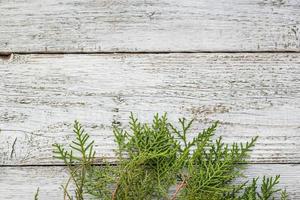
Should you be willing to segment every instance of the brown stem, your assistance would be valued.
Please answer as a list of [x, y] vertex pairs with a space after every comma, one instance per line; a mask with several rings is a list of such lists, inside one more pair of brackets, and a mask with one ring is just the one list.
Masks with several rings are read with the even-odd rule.
[[186, 182], [184, 179], [178, 186], [177, 184], [176, 190], [171, 199], [172, 200], [176, 200], [177, 196], [177, 195], [182, 188], [186, 186]]
[[119, 186], [119, 183], [117, 183], [116, 187], [112, 194], [112, 200], [115, 200], [117, 191]]

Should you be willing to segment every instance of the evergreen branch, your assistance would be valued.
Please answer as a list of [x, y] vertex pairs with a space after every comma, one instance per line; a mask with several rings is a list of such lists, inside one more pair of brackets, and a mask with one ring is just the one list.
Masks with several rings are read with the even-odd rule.
[[[118, 166], [112, 167], [107, 161], [101, 167], [93, 165], [95, 155], [94, 146], [94, 141], [89, 142], [90, 136], [85, 131], [79, 122], [75, 121], [73, 131], [76, 137], [67, 148], [54, 143], [54, 157], [63, 161], [70, 173], [70, 177], [63, 187], [64, 199], [73, 199], [73, 196], [69, 193], [68, 188], [71, 181], [75, 184], [75, 200], [83, 200], [86, 193], [92, 195], [99, 199], [128, 200], [176, 199], [183, 200], [204, 200], [208, 199], [217, 200], [273, 200], [277, 194], [281, 195], [281, 200], [286, 200], [288, 196], [286, 191], [278, 188], [279, 176], [262, 178], [262, 184], [258, 183], [259, 178], [253, 179], [250, 183], [234, 184], [234, 180], [242, 176], [243, 165], [246, 161], [256, 142], [258, 137], [252, 138], [249, 142], [243, 143], [224, 144], [222, 137], [212, 140], [219, 122], [216, 122], [206, 129], [197, 133], [195, 137], [189, 139], [188, 135], [194, 120], [188, 121], [184, 118], [179, 119], [180, 130], [168, 121], [166, 113], [161, 116], [155, 114], [151, 124], [142, 124], [131, 112], [128, 131], [115, 126], [112, 128], [117, 146]], [[170, 187], [177, 185], [175, 192], [169, 197]]]
[[94, 141], [88, 143], [89, 136], [78, 121], [75, 121], [74, 126], [73, 132], [75, 133], [76, 137], [74, 141], [69, 146], [71, 150], [66, 150], [62, 145], [58, 144], [53, 144], [54, 149], [53, 152], [55, 158], [62, 160], [68, 169], [70, 174], [70, 178], [65, 186], [63, 186], [64, 194], [64, 198], [68, 197], [69, 199], [73, 199], [70, 195], [67, 190], [71, 178], [76, 186], [75, 192], [75, 196], [77, 200], [83, 200], [84, 187], [87, 181], [86, 177], [91, 166], [95, 155], [93, 148]]

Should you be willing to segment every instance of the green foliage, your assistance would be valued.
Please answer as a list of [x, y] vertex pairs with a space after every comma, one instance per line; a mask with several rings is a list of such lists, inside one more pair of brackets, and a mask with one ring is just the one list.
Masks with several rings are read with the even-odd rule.
[[70, 178], [63, 187], [65, 200], [74, 198], [68, 190], [69, 182], [73, 182], [75, 186], [75, 199], [81, 200], [85, 198], [94, 197], [98, 199], [133, 200], [149, 200], [153, 199], [184, 200], [204, 200], [209, 199], [214, 200], [269, 200], [277, 198], [284, 200], [288, 198], [286, 191], [275, 187], [279, 182], [279, 176], [273, 177], [263, 177], [261, 185], [258, 178], [253, 179], [251, 183], [234, 184], [234, 180], [242, 176], [242, 172], [248, 156], [256, 141], [257, 137], [246, 143], [234, 143], [230, 145], [224, 143], [221, 137], [215, 138], [214, 133], [219, 122], [213, 123], [210, 127], [196, 134], [189, 134], [193, 120], [179, 119], [179, 128], [168, 122], [166, 114], [160, 116], [156, 114], [151, 124], [142, 124], [131, 113], [129, 131], [114, 126], [113, 131], [118, 148], [116, 152], [118, 163], [115, 167], [106, 161], [100, 166], [93, 165], [95, 154], [93, 147], [93, 142], [88, 142], [89, 136], [76, 120], [74, 127], [75, 138], [68, 151], [62, 146], [55, 143], [54, 148], [55, 157], [64, 161], [70, 173]]
[[67, 199], [72, 199], [72, 198], [67, 189], [70, 182], [72, 180], [76, 187], [75, 192], [75, 198], [78, 200], [83, 200], [84, 189], [87, 182], [88, 182], [87, 177], [94, 171], [92, 165], [95, 154], [95, 152], [93, 149], [93, 145], [94, 141], [89, 142], [89, 136], [78, 121], [75, 121], [73, 131], [76, 135], [76, 139], [70, 145], [70, 150], [66, 150], [62, 145], [56, 144], [53, 145], [55, 149], [53, 152], [55, 156], [54, 157], [58, 159], [63, 160], [69, 171], [70, 177], [66, 184], [62, 187], [64, 191], [64, 199], [69, 198]]
[[[130, 120], [131, 120], [130, 125], [131, 133], [121, 130], [116, 127], [114, 129], [115, 137], [119, 147], [118, 151], [120, 156], [119, 178], [116, 191], [116, 199], [140, 199], [167, 198], [170, 186], [176, 183], [176, 176], [182, 167], [185, 160], [184, 154], [180, 153], [180, 145], [179, 143], [172, 134], [168, 126], [166, 115], [165, 115], [160, 118], [157, 114], [154, 118], [152, 125], [138, 123], [138, 120], [131, 115]], [[128, 156], [124, 159], [124, 154]]]
[[250, 185], [246, 185], [246, 183], [242, 184], [240, 188], [233, 190], [225, 195], [224, 195], [223, 199], [240, 200], [262, 200], [275, 199], [274, 196], [277, 192], [281, 192], [280, 195], [281, 195], [279, 199], [284, 200], [288, 199], [288, 194], [287, 196], [286, 190], [277, 189], [275, 188], [279, 181], [280, 176], [278, 175], [274, 177], [269, 177], [263, 176], [263, 179], [261, 185], [259, 186], [257, 182], [259, 178], [254, 178], [251, 183]]

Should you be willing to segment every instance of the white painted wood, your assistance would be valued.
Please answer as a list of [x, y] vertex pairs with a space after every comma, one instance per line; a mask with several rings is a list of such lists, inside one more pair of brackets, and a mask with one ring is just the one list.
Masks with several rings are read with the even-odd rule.
[[[66, 183], [68, 176], [63, 167], [2, 167], [0, 170], [0, 199], [20, 200], [18, 199], [27, 200], [32, 200], [35, 193], [38, 187], [40, 188], [40, 199], [63, 200], [62, 190], [60, 189], [60, 185]], [[291, 165], [283, 164], [285, 165], [263, 164], [251, 165], [245, 172], [246, 178], [251, 179], [255, 177], [264, 175], [273, 176], [281, 174], [279, 188], [286, 188], [290, 197], [289, 199], [300, 199], [300, 165]]]
[[76, 1], [72, 0], [1, 0], [0, 5], [0, 52], [112, 52], [129, 51], [133, 52], [142, 51], [287, 51], [300, 51], [300, 0], [220, 0], [216, 1], [206, 0], [95, 0]]
[[254, 136], [259, 135], [259, 139], [250, 161], [261, 163], [300, 163], [300, 157], [300, 94], [300, 54], [244, 54], [127, 54], [83, 55], [15, 55], [8, 59], [0, 61], [0, 135], [0, 164], [5, 165], [24, 165], [55, 164], [59, 163], [52, 158], [52, 144], [56, 142], [66, 144], [75, 136], [71, 133], [72, 123], [76, 118], [82, 122], [95, 140], [96, 148], [99, 157], [115, 157], [112, 151], [115, 147], [111, 127], [111, 122], [120, 123], [123, 127], [127, 124], [130, 111], [135, 112], [142, 121], [149, 121], [155, 112], [168, 112], [170, 121], [175, 122], [178, 117], [197, 118], [193, 130], [199, 130], [209, 125], [212, 121], [220, 120], [221, 124], [217, 134], [223, 135], [226, 142], [240, 141], [244, 142]]
[[36, 192], [39, 187], [39, 199], [44, 200], [63, 200], [63, 193], [60, 187], [61, 185], [67, 183], [68, 175], [64, 167], [2, 167], [0, 170], [1, 177], [0, 178], [0, 199], [19, 200], [33, 200]]

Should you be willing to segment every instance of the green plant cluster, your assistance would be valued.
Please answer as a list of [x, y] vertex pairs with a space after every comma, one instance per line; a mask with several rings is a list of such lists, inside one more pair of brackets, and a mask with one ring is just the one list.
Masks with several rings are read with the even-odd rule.
[[[179, 128], [168, 122], [166, 114], [160, 116], [156, 114], [151, 124], [143, 124], [131, 114], [129, 131], [116, 127], [113, 130], [117, 147], [116, 154], [118, 159], [117, 164], [113, 165], [104, 160], [101, 166], [94, 164], [95, 153], [92, 140], [90, 143], [89, 136], [79, 122], [75, 121], [74, 130], [76, 137], [68, 149], [58, 144], [54, 144], [54, 151], [55, 157], [63, 161], [69, 171], [70, 177], [62, 187], [64, 192], [64, 199], [72, 199], [81, 200], [85, 199], [140, 200], [150, 200], [154, 199], [173, 200], [257, 200], [287, 199], [287, 193], [283, 190], [276, 187], [279, 182], [279, 176], [273, 177], [263, 177], [261, 182], [256, 178], [248, 182], [238, 183], [233, 182], [241, 176], [249, 153], [255, 144], [257, 137], [244, 144], [234, 143], [230, 145], [224, 143], [221, 137], [213, 139], [218, 122], [213, 123], [210, 127], [196, 134], [189, 134], [193, 120], [179, 119]], [[74, 190], [70, 192], [70, 183], [74, 186]]]

